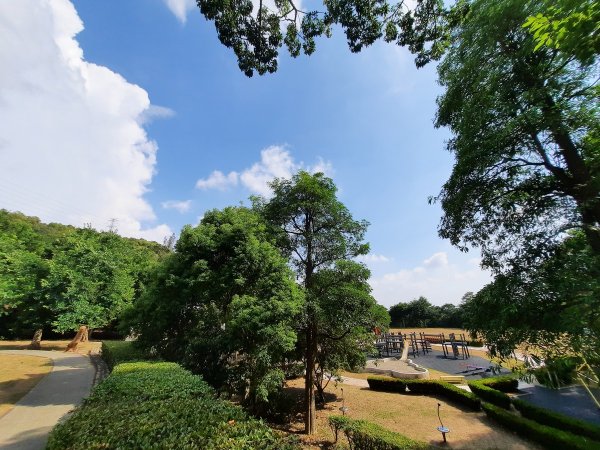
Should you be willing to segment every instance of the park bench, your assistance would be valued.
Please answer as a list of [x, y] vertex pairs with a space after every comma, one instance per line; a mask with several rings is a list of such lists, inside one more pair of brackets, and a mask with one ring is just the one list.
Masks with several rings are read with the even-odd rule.
[[447, 376], [440, 376], [441, 380], [449, 383], [458, 384], [464, 384], [465, 380], [464, 376], [460, 375], [449, 375]]

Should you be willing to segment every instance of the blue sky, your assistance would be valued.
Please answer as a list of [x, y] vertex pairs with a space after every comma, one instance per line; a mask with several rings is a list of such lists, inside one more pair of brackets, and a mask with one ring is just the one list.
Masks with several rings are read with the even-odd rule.
[[239, 71], [234, 54], [219, 43], [212, 23], [206, 21], [189, 0], [140, 0], [91, 2], [86, 0], [25, 0], [0, 4], [0, 30], [7, 39], [0, 47], [0, 62], [6, 69], [0, 79], [0, 180], [0, 206], [38, 216], [44, 220], [80, 225], [89, 221], [98, 229], [106, 228], [109, 218], [117, 218], [120, 233], [158, 240], [188, 223], [195, 224], [206, 210], [246, 202], [250, 194], [267, 192], [265, 181], [276, 175], [287, 176], [300, 168], [311, 170], [324, 169], [339, 187], [339, 196], [356, 218], [368, 220], [371, 253], [365, 260], [373, 272], [372, 284], [377, 301], [387, 306], [425, 294], [434, 304], [457, 303], [466, 291], [479, 289], [490, 277], [478, 268], [478, 251], [462, 254], [436, 236], [441, 209], [427, 204], [428, 196], [436, 194], [451, 172], [452, 158], [443, 148], [449, 132], [434, 128], [435, 99], [440, 93], [434, 65], [417, 71], [407, 51], [382, 42], [355, 55], [348, 51], [343, 34], [336, 30], [332, 39], [319, 39], [315, 55], [293, 59], [282, 52], [277, 73], [249, 79]]

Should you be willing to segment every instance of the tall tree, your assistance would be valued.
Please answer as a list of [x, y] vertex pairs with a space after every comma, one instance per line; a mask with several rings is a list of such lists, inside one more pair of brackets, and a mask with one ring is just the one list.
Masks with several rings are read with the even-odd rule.
[[370, 313], [375, 302], [368, 293], [366, 281], [369, 275], [366, 269], [348, 260], [368, 252], [368, 246], [363, 240], [367, 225], [365, 221], [355, 221], [348, 210], [336, 197], [337, 189], [332, 180], [319, 173], [312, 175], [302, 170], [290, 179], [277, 179], [271, 183], [274, 196], [269, 200], [254, 198], [255, 207], [281, 232], [280, 241], [283, 250], [290, 255], [297, 277], [305, 291], [306, 303], [301, 328], [306, 369], [305, 382], [305, 431], [311, 435], [315, 430], [315, 376], [320, 344], [328, 339], [340, 340], [347, 336], [360, 325], [365, 325], [372, 320]]
[[477, 0], [472, 2], [469, 15], [454, 32], [452, 45], [439, 68], [439, 79], [446, 92], [438, 99], [437, 126], [448, 126], [453, 134], [447, 148], [457, 158], [452, 173], [438, 197], [432, 200], [441, 202], [444, 213], [439, 230], [441, 236], [463, 249], [470, 245], [482, 248], [484, 266], [500, 271], [507, 268], [534, 266], [547, 257], [562, 240], [567, 230], [581, 229], [594, 252], [600, 253], [600, 154], [599, 150], [600, 114], [597, 79], [598, 70], [597, 57], [583, 65], [573, 54], [565, 57], [555, 48], [542, 47], [535, 51], [536, 42], [523, 25], [527, 18], [544, 10], [540, 2], [524, 0]]
[[301, 310], [303, 298], [293, 278], [293, 273], [275, 245], [267, 226], [260, 216], [246, 208], [231, 207], [207, 212], [197, 227], [186, 226], [182, 231], [174, 252], [157, 271], [145, 294], [128, 313], [129, 323], [138, 334], [140, 344], [153, 349], [166, 359], [182, 362], [217, 387], [229, 388], [242, 395], [245, 403], [256, 412], [268, 401], [269, 395], [281, 388], [284, 378], [280, 364], [295, 348], [297, 336], [294, 325]]

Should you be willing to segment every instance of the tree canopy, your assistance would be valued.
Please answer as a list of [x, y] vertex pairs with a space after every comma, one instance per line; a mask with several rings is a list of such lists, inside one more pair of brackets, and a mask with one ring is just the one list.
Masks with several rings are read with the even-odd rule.
[[146, 280], [148, 269], [157, 263], [167, 251], [164, 247], [147, 241], [124, 238], [112, 232], [99, 232], [89, 228], [80, 229], [58, 224], [43, 224], [36, 218], [0, 209], [0, 336], [21, 336], [36, 329], [52, 330], [62, 332], [77, 330], [82, 325], [97, 328], [113, 324], [125, 307], [133, 302], [139, 295]]
[[574, 55], [559, 58], [558, 50], [547, 47], [537, 48], [532, 36], [522, 25], [529, 17], [544, 9], [538, 2], [519, 0], [477, 0], [472, 3], [469, 15], [455, 31], [452, 44], [439, 68], [439, 79], [446, 92], [438, 99], [437, 126], [448, 126], [453, 134], [447, 148], [457, 158], [452, 173], [436, 200], [441, 203], [444, 212], [439, 234], [464, 250], [470, 245], [482, 248], [483, 265], [498, 271], [506, 267], [535, 265], [549, 255], [562, 240], [568, 230], [582, 229], [594, 252], [600, 252], [600, 190], [598, 142], [600, 111], [597, 93], [597, 60], [583, 66]]
[[449, 10], [444, 9], [442, 0], [416, 0], [416, 4], [402, 0], [397, 1], [379, 0], [324, 0], [321, 8], [306, 10], [300, 7], [292, 0], [275, 0], [273, 6], [268, 6], [266, 1], [239, 0], [233, 1], [209, 0], [196, 0], [201, 12], [207, 20], [213, 21], [220, 41], [227, 47], [232, 49], [236, 55], [240, 69], [248, 76], [275, 72], [280, 49], [285, 45], [291, 56], [296, 57], [303, 53], [310, 56], [316, 49], [316, 38], [322, 36], [329, 37], [336, 26], [341, 27], [345, 33], [350, 51], [356, 52], [380, 39], [408, 47], [416, 56], [416, 64], [419, 68], [431, 60], [439, 59], [449, 39], [449, 25], [455, 22], [464, 12], [462, 5]]
[[297, 337], [294, 327], [303, 303], [303, 297], [296, 285], [286, 260], [275, 245], [267, 226], [259, 215], [244, 207], [230, 207], [207, 212], [197, 227], [186, 226], [182, 231], [174, 252], [156, 272], [146, 292], [128, 313], [127, 321], [138, 335], [140, 344], [152, 349], [165, 359], [179, 361], [200, 374], [215, 387], [226, 388], [241, 395], [247, 405], [256, 411], [269, 400], [269, 395], [280, 390], [284, 379], [281, 363], [294, 351]]
[[321, 392], [324, 370], [332, 371], [357, 364], [357, 358], [364, 360], [365, 337], [376, 326], [384, 328], [389, 325], [389, 317], [386, 312], [376, 305], [367, 282], [370, 274], [366, 267], [352, 260], [356, 256], [367, 253], [369, 248], [363, 241], [367, 225], [366, 221], [356, 221], [345, 206], [336, 197], [337, 188], [332, 180], [321, 173], [313, 174], [301, 171], [289, 179], [277, 179], [271, 183], [274, 196], [270, 199], [254, 198], [254, 206], [272, 226], [277, 234], [280, 248], [289, 255], [306, 300], [302, 318], [299, 322], [300, 343], [304, 356], [306, 370], [305, 381], [305, 431], [310, 434], [315, 432], [315, 403], [314, 386]]

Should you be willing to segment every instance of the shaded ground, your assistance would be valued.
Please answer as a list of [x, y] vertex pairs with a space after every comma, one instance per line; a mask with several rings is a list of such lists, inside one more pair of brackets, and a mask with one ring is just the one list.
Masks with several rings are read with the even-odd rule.
[[47, 374], [52, 370], [52, 360], [44, 357], [23, 355], [8, 355], [0, 354], [0, 418], [6, 414], [12, 408], [14, 404], [28, 392]]
[[436, 429], [439, 424], [437, 416], [437, 403], [441, 403], [441, 414], [444, 424], [451, 430], [448, 436], [448, 445], [443, 448], [472, 449], [509, 449], [522, 450], [539, 448], [534, 444], [526, 441], [501, 428], [496, 424], [488, 420], [484, 413], [470, 411], [456, 404], [432, 397], [404, 395], [372, 391], [367, 388], [342, 384], [330, 384], [327, 391], [331, 400], [325, 408], [317, 410], [317, 435], [310, 437], [302, 435], [303, 426], [302, 413], [303, 378], [288, 382], [288, 391], [297, 396], [297, 415], [290, 425], [285, 427], [288, 431], [299, 434], [307, 449], [330, 448], [334, 438], [327, 421], [327, 416], [339, 414], [342, 403], [342, 388], [345, 399], [345, 406], [349, 407], [348, 416], [358, 419], [369, 420], [393, 431], [401, 433], [411, 438], [437, 445], [441, 443], [441, 435]]
[[[582, 420], [598, 425], [600, 425], [600, 410], [594, 403], [588, 394], [582, 386], [574, 386], [558, 389], [551, 389], [538, 385], [527, 385], [525, 386], [520, 386], [519, 390], [529, 394], [518, 397], [522, 400], [547, 409], [552, 410]], [[600, 389], [596, 388], [593, 391], [597, 398], [600, 398]]]

